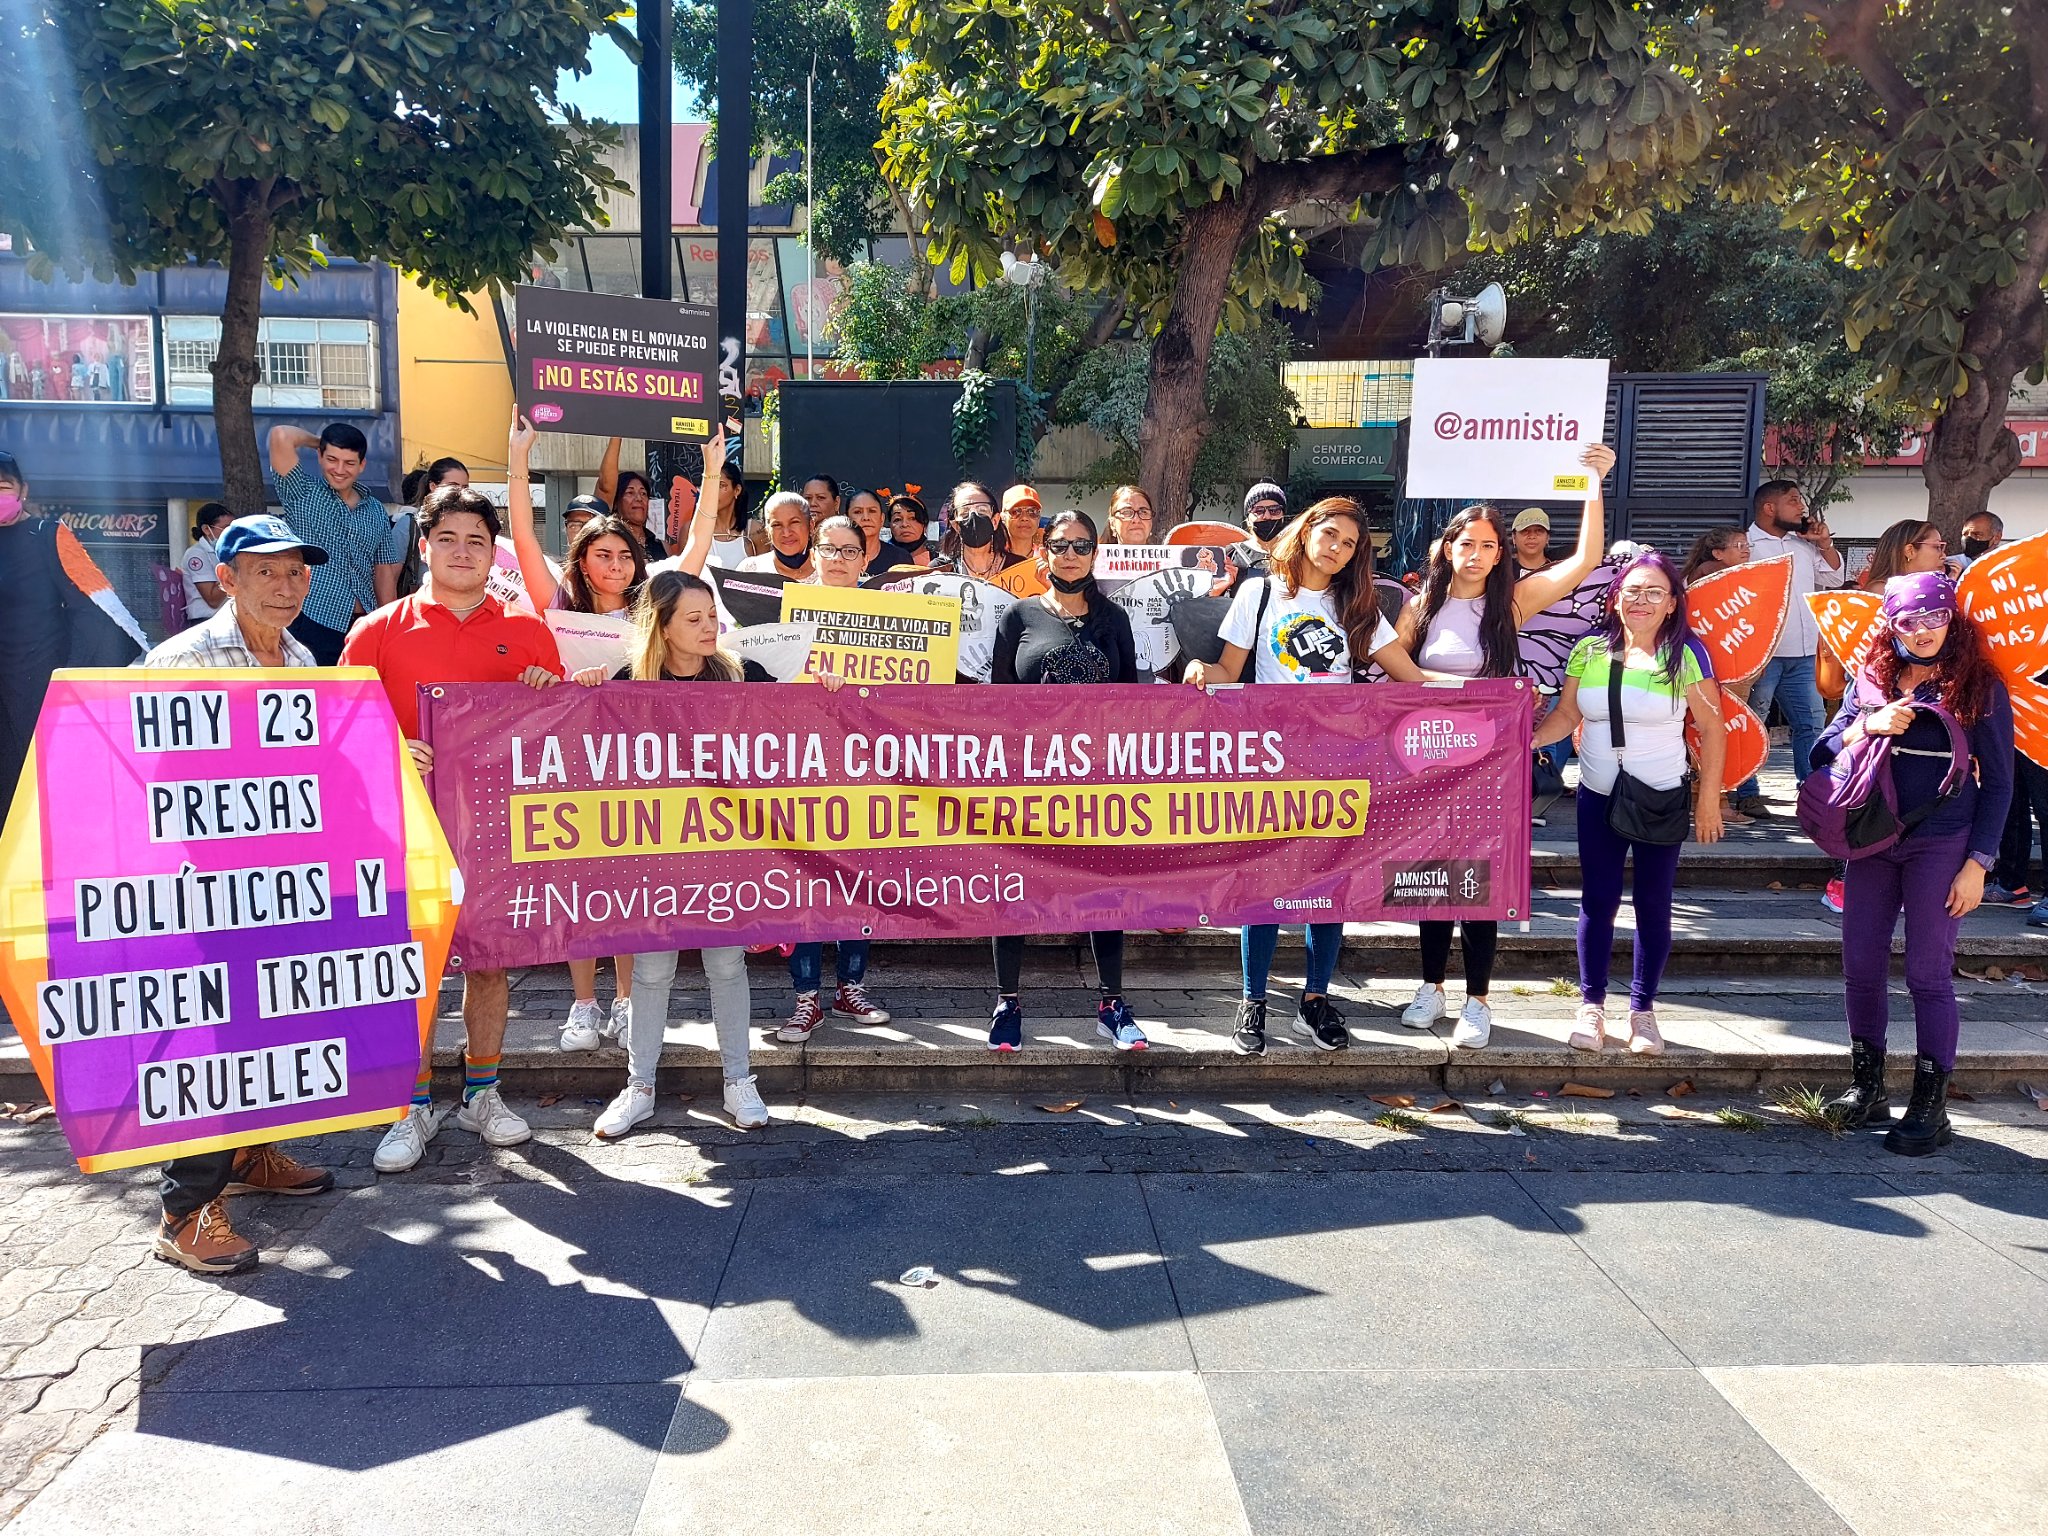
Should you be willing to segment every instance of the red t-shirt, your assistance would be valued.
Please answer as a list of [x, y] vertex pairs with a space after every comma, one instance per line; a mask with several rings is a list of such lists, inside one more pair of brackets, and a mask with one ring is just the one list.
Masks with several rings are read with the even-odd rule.
[[540, 666], [560, 677], [565, 671], [552, 632], [537, 617], [507, 613], [497, 598], [486, 596], [481, 607], [459, 621], [451, 610], [416, 593], [366, 615], [355, 624], [342, 649], [340, 665], [373, 667], [380, 676], [404, 736], [419, 737], [419, 685], [436, 683], [517, 681], [528, 666]]

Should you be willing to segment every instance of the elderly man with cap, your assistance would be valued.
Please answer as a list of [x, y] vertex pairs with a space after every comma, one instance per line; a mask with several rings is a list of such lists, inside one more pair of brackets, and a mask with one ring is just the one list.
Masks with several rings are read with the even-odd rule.
[[[213, 579], [225, 599], [211, 617], [155, 647], [139, 664], [146, 668], [313, 668], [316, 657], [289, 629], [300, 616], [315, 567], [327, 561], [326, 551], [301, 539], [282, 518], [262, 514], [234, 520], [219, 537]], [[256, 1266], [257, 1248], [234, 1231], [223, 1204], [226, 1194], [318, 1195], [334, 1187], [333, 1174], [305, 1166], [269, 1145], [212, 1151], [174, 1159], [166, 1165], [159, 1188], [163, 1213], [154, 1248], [155, 1257], [203, 1274], [233, 1274]]]
[[1513, 545], [1517, 579], [1542, 571], [1553, 563], [1548, 556], [1548, 545], [1551, 528], [1549, 516], [1541, 507], [1530, 506], [1523, 509], [1513, 519], [1510, 532]]

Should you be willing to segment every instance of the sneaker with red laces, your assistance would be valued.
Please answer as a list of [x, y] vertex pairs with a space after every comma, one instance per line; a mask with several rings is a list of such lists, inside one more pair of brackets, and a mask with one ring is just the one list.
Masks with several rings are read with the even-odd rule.
[[183, 1217], [163, 1216], [153, 1249], [154, 1257], [201, 1274], [236, 1274], [254, 1268], [259, 1260], [256, 1247], [236, 1233], [228, 1219], [223, 1201], [219, 1198]]
[[241, 1148], [235, 1155], [229, 1182], [223, 1193], [230, 1195], [258, 1193], [294, 1196], [316, 1195], [332, 1190], [335, 1180], [331, 1171], [306, 1166], [271, 1145]]
[[833, 1014], [862, 1024], [875, 1025], [889, 1023], [892, 1016], [888, 1011], [876, 1005], [867, 995], [861, 983], [849, 982], [838, 985], [832, 1006]]
[[791, 1016], [777, 1031], [776, 1038], [785, 1043], [805, 1043], [824, 1017], [816, 993], [801, 993], [797, 997]]
[[1844, 909], [1844, 881], [1839, 877], [1829, 881], [1823, 893], [1822, 904], [1831, 912], [1840, 915]]

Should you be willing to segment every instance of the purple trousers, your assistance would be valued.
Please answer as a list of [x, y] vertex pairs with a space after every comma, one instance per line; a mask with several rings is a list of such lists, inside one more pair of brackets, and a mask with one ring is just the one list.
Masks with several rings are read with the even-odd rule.
[[1630, 1001], [1631, 1011], [1651, 1010], [1672, 948], [1672, 915], [1675, 878], [1682, 846], [1634, 843], [1615, 834], [1606, 822], [1609, 798], [1581, 786], [1577, 798], [1577, 830], [1582, 873], [1582, 900], [1577, 923], [1577, 943], [1582, 1001], [1604, 1004], [1607, 995], [1616, 918], [1623, 895], [1625, 865], [1633, 854], [1634, 871], [1631, 898], [1636, 921]]
[[1852, 860], [1846, 865], [1842, 949], [1849, 1034], [1883, 1049], [1887, 1035], [1891, 941], [1900, 913], [1905, 915], [1905, 971], [1914, 1009], [1918, 1052], [1947, 1072], [1953, 1068], [1959, 1033], [1959, 1016], [1953, 981], [1954, 954], [1960, 923], [1945, 911], [1949, 889], [1966, 856], [1969, 834], [1967, 830], [1930, 837], [1912, 833], [1889, 851]]

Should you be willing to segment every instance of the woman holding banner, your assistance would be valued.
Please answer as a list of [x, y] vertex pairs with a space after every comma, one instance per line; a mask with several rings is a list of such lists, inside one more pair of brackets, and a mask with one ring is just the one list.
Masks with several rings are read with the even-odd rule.
[[[1096, 525], [1085, 513], [1069, 509], [1057, 515], [1044, 540], [1050, 586], [1044, 593], [1021, 600], [1005, 614], [997, 629], [991, 678], [995, 684], [1076, 684], [1131, 683], [1141, 681], [1129, 616], [1095, 587], [1094, 570], [1098, 538]], [[1123, 998], [1124, 933], [1119, 930], [1089, 933], [1100, 985], [1097, 1032], [1121, 1051], [1146, 1049], [1148, 1042]], [[1023, 1020], [1019, 992], [1025, 938], [1021, 936], [997, 936], [992, 943], [998, 994], [986, 1045], [994, 1052], [1015, 1053], [1023, 1047]]]
[[[700, 576], [676, 570], [663, 570], [650, 577], [634, 607], [627, 666], [616, 675], [620, 680], [676, 682], [742, 682], [766, 678], [718, 645], [718, 612], [713, 590]], [[669, 1000], [679, 957], [676, 951], [637, 954], [630, 964], [636, 1000], [625, 1031], [628, 1059], [628, 1084], [597, 1117], [592, 1133], [600, 1140], [617, 1140], [653, 1114], [658, 1063], [667, 1025]], [[750, 1068], [751, 999], [744, 946], [718, 946], [699, 950], [709, 990], [724, 1080], [723, 1105], [739, 1128], [765, 1126], [769, 1117]], [[579, 673], [576, 681], [592, 687], [603, 680]], [[836, 691], [840, 679], [822, 680], [829, 691]]]
[[[528, 464], [537, 429], [515, 409], [508, 444], [508, 518], [514, 549], [529, 598], [540, 612], [557, 611], [625, 617], [646, 576], [646, 561], [642, 542], [622, 519], [607, 515], [587, 519], [572, 537], [559, 581], [535, 534]], [[632, 958], [615, 957], [616, 994], [608, 1015], [596, 998], [597, 959], [571, 960], [572, 1006], [560, 1029], [559, 1049], [566, 1052], [596, 1049], [605, 1038], [619, 1038], [627, 1029], [631, 1016]]]
[[[1271, 555], [1271, 574], [1243, 579], [1219, 630], [1224, 652], [1216, 663], [1190, 662], [1184, 680], [1200, 687], [1240, 682], [1248, 661], [1254, 662], [1250, 680], [1257, 683], [1351, 683], [1367, 657], [1400, 681], [1426, 680], [1380, 613], [1375, 598], [1367, 517], [1356, 501], [1337, 496], [1317, 502], [1280, 535]], [[1327, 995], [1338, 961], [1344, 925], [1333, 922], [1307, 924], [1307, 964], [1295, 1028], [1323, 1051], [1347, 1048], [1351, 1037]], [[1267, 985], [1280, 927], [1247, 924], [1241, 931], [1242, 997], [1232, 1035], [1239, 1054], [1263, 1055], [1266, 1045]]]
[[[858, 588], [869, 554], [853, 515], [849, 513], [825, 518], [815, 530], [813, 550], [817, 586]], [[817, 941], [795, 944], [789, 956], [789, 972], [796, 997], [790, 1018], [777, 1030], [777, 1040], [800, 1045], [809, 1039], [824, 1016], [820, 1002], [823, 944]], [[863, 983], [871, 947], [865, 938], [835, 942], [835, 995], [830, 1009], [836, 1016], [859, 1024], [874, 1025], [890, 1023], [891, 1014], [870, 1000]], [[825, 673], [817, 680], [834, 691], [844, 679]], [[856, 498], [871, 494], [858, 491]]]
[[1686, 619], [1684, 587], [1669, 559], [1653, 550], [1623, 566], [1610, 589], [1603, 625], [1573, 648], [1558, 703], [1534, 736], [1537, 748], [1567, 739], [1583, 720], [1577, 823], [1583, 890], [1576, 932], [1581, 1000], [1571, 1047], [1598, 1053], [1606, 1047], [1605, 1007], [1615, 923], [1622, 895], [1624, 866], [1633, 861], [1631, 899], [1635, 928], [1628, 1048], [1635, 1054], [1662, 1055], [1665, 1046], [1654, 1013], [1655, 998], [1670, 951], [1675, 876], [1686, 830], [1684, 804], [1678, 803], [1676, 824], [1650, 837], [1625, 812], [1618, 826], [1613, 801], [1624, 772], [1633, 785], [1666, 793], [1683, 787], [1687, 774], [1686, 720], [1689, 714], [1701, 737], [1701, 783], [1696, 814], [1698, 842], [1711, 843], [1721, 837], [1720, 798], [1725, 741], [1721, 703], [1709, 664]]
[[[1598, 443], [1585, 449], [1579, 461], [1593, 471], [1573, 556], [1516, 582], [1504, 520], [1498, 509], [1485, 503], [1457, 512], [1431, 549], [1421, 590], [1401, 612], [1398, 628], [1402, 641], [1425, 670], [1461, 677], [1513, 677], [1520, 669], [1517, 636], [1521, 626], [1574, 590], [1600, 562], [1606, 544], [1602, 480], [1616, 460], [1612, 449]], [[1497, 922], [1464, 920], [1461, 926], [1467, 997], [1450, 1042], [1458, 1048], [1479, 1049], [1488, 1043], [1492, 1019], [1488, 998], [1498, 932]], [[1423, 983], [1400, 1020], [1407, 1027], [1425, 1030], [1448, 1013], [1444, 989], [1455, 922], [1448, 920], [1420, 923]]]

